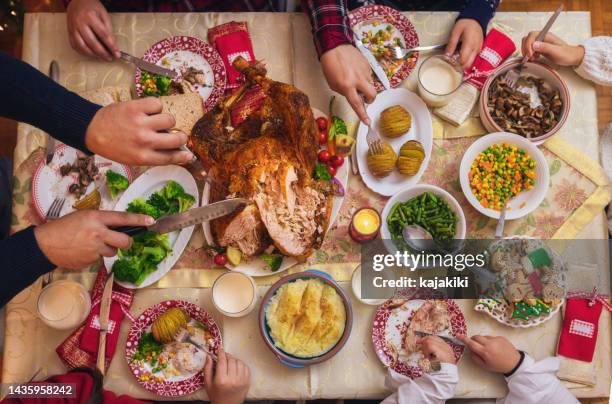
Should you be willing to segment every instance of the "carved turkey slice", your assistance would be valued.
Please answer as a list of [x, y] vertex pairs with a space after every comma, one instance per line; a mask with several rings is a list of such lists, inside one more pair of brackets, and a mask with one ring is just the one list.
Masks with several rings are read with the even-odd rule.
[[273, 244], [285, 255], [304, 259], [321, 245], [329, 222], [333, 196], [329, 184], [315, 181], [312, 176], [318, 148], [318, 134], [307, 96], [293, 86], [268, 79], [262, 64], [249, 65], [243, 58], [237, 58], [233, 65], [248, 79], [243, 86], [221, 100], [219, 104], [196, 123], [189, 138], [189, 147], [197, 154], [212, 180], [210, 202], [233, 197], [250, 198], [254, 203], [235, 213], [211, 222], [213, 236], [219, 245], [238, 247], [246, 257], [257, 255]]

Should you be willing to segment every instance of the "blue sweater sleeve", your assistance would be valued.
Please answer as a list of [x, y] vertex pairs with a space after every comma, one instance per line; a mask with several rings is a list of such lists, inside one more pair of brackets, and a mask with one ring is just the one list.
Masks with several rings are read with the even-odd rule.
[[464, 19], [468, 18], [476, 20], [482, 27], [484, 36], [486, 36], [488, 23], [492, 18], [501, 0], [468, 0], [466, 5], [462, 12], [459, 15], [458, 19]]
[[3, 95], [0, 99], [0, 116], [12, 119], [30, 124], [48, 133], [55, 138], [75, 148], [88, 152], [84, 139], [87, 128], [100, 106], [86, 100], [58, 84], [31, 66], [0, 51], [0, 75], [3, 88]]
[[0, 307], [3, 306], [22, 290], [29, 286], [40, 276], [54, 269], [54, 265], [47, 259], [38, 246], [34, 233], [34, 227], [32, 226], [18, 232], [0, 242]]

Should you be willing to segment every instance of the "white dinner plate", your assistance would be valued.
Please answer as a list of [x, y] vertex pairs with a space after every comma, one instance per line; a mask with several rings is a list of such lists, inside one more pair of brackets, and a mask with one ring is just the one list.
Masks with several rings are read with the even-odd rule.
[[[226, 267], [231, 270], [235, 270], [249, 275], [255, 277], [274, 275], [287, 270], [299, 262], [293, 257], [284, 257], [280, 268], [276, 272], [271, 272], [268, 268], [266, 263], [261, 259], [256, 256], [247, 261], [243, 260], [238, 266], [234, 266], [228, 263]], [[347, 156], [343, 165], [338, 170], [335, 177], [341, 182], [346, 192], [348, 187], [349, 166], [350, 164]], [[334, 196], [332, 210], [328, 227], [328, 231], [333, 225], [338, 215], [340, 209], [344, 200], [344, 196]], [[215, 245], [209, 222], [203, 222], [203, 228], [207, 245]], [[209, 199], [210, 185], [206, 183], [203, 190], [202, 199], [202, 206], [209, 204]], [[313, 108], [313, 112], [315, 119], [322, 116], [328, 117], [324, 113], [317, 109]]]
[[[37, 213], [42, 219], [46, 219], [46, 214], [55, 198], [65, 198], [65, 202], [59, 216], [63, 216], [74, 211], [73, 205], [78, 199], [68, 191], [69, 186], [79, 180], [76, 172], [65, 176], [60, 175], [60, 167], [66, 164], [73, 164], [77, 158], [77, 150], [64, 144], [58, 144], [55, 149], [53, 160], [46, 166], [43, 159], [39, 164], [32, 179], [32, 200]], [[90, 194], [97, 186], [101, 197], [100, 210], [112, 210], [117, 199], [111, 197], [106, 185], [105, 172], [110, 169], [128, 178], [129, 183], [133, 178], [132, 171], [128, 166], [112, 161], [95, 154], [94, 161], [100, 172], [86, 190], [86, 194]]]
[[[361, 122], [357, 134], [357, 142], [356, 149], [359, 171], [366, 186], [373, 191], [385, 196], [391, 196], [400, 189], [417, 184], [425, 171], [429, 163], [433, 142], [433, 129], [431, 115], [425, 104], [418, 95], [404, 88], [396, 88], [381, 92], [377, 96], [375, 101], [366, 108], [373, 126], [379, 133], [382, 141], [388, 143], [398, 155], [401, 145], [410, 140], [415, 140], [421, 143], [425, 153], [425, 157], [417, 173], [413, 177], [402, 174], [396, 169], [389, 175], [385, 177], [375, 177], [368, 168], [367, 161], [368, 145], [366, 139], [368, 128]], [[385, 109], [395, 105], [399, 105], [406, 109], [412, 116], [412, 124], [410, 129], [406, 134], [393, 139], [381, 135], [379, 128], [379, 120], [381, 112]]]
[[463, 156], [460, 167], [460, 182], [462, 190], [470, 204], [481, 213], [487, 216], [495, 219], [499, 218], [500, 212], [492, 209], [483, 207], [473, 194], [469, 181], [468, 176], [472, 163], [477, 156], [488, 147], [494, 144], [506, 143], [515, 145], [520, 149], [524, 149], [528, 155], [534, 159], [536, 163], [536, 183], [532, 189], [523, 191], [509, 200], [505, 218], [507, 220], [511, 220], [523, 217], [535, 210], [541, 203], [545, 197], [549, 187], [549, 167], [544, 155], [533, 142], [519, 135], [506, 132], [496, 132], [482, 137], [470, 145]]
[[[173, 180], [180, 184], [188, 194], [194, 196], [195, 200], [194, 206], [199, 206], [199, 195], [196, 182], [192, 175], [185, 168], [178, 166], [160, 166], [151, 168], [136, 179], [124, 193], [115, 206], [115, 211], [125, 211], [129, 203], [135, 199], [141, 197], [146, 200], [153, 193], [163, 188], [168, 181]], [[139, 286], [132, 283], [116, 280], [117, 283], [127, 288], [134, 289], [140, 289], [155, 283], [171, 270], [182, 254], [190, 239], [195, 226], [191, 226], [169, 233], [169, 243], [172, 247], [172, 251], [163, 261], [158, 264], [157, 270], [151, 273]], [[114, 263], [119, 257], [104, 257], [104, 263], [108, 271], [110, 272]]]

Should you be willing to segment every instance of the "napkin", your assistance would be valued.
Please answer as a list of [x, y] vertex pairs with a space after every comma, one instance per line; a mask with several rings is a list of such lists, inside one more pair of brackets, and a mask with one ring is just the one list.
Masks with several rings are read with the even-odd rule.
[[249, 88], [230, 108], [230, 114], [232, 126], [237, 127], [253, 113], [257, 111], [262, 106], [266, 96], [262, 88], [258, 85], [254, 85]]
[[458, 125], [462, 124], [470, 114], [478, 98], [479, 91], [482, 87], [490, 74], [510, 56], [513, 54], [516, 49], [514, 43], [510, 37], [496, 28], [492, 28], [484, 39], [483, 47], [475, 59], [471, 67], [464, 71], [464, 78], [465, 82], [460, 87], [449, 103], [441, 107], [434, 110], [437, 115], [453, 124]]
[[[102, 390], [102, 383], [101, 376], [88, 369], [83, 369], [65, 374], [52, 376], [43, 381], [32, 382], [31, 384], [49, 385], [60, 384], [69, 384], [73, 388], [72, 393], [69, 397], [57, 398], [4, 398], [0, 403], [5, 403], [52, 404], [83, 404], [91, 402], [98, 402], [106, 404], [143, 404], [148, 402], [139, 400], [126, 395], [116, 396], [112, 391]], [[94, 399], [99, 397], [99, 400]]]
[[226, 69], [227, 79], [226, 89], [233, 89], [239, 87], [244, 81], [243, 75], [234, 68], [232, 64], [235, 59], [239, 56], [250, 62], [255, 60], [251, 39], [248, 30], [246, 22], [239, 22], [233, 21], [208, 29], [208, 42], [213, 45], [221, 56]]
[[[59, 345], [56, 351], [64, 363], [70, 368], [82, 366], [95, 367], [97, 358], [99, 335], [99, 322], [100, 302], [108, 272], [101, 266], [92, 289], [92, 309], [84, 324]], [[129, 310], [133, 299], [134, 291], [122, 287], [114, 283], [109, 319], [109, 327], [106, 340], [106, 358], [105, 365], [107, 369], [116, 350], [119, 335], [121, 322], [126, 315], [132, 320]]]
[[599, 318], [603, 307], [603, 303], [597, 300], [571, 298], [566, 300], [566, 306], [561, 333], [559, 339], [557, 353], [568, 358], [574, 359], [586, 362], [591, 362], [594, 354], [598, 333]]

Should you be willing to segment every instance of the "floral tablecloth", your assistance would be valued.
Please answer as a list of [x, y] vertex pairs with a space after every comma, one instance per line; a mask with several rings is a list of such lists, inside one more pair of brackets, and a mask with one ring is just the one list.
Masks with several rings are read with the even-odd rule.
[[[572, 113], [561, 133], [542, 146], [552, 175], [546, 200], [533, 214], [506, 224], [506, 234], [522, 234], [545, 238], [606, 238], [602, 210], [610, 198], [608, 191], [609, 181], [597, 161], [597, 132], [595, 94], [592, 86], [567, 69], [561, 69], [572, 94]], [[206, 38], [206, 28], [231, 20], [247, 20], [256, 56], [267, 61], [271, 78], [295, 84], [309, 95], [312, 105], [324, 111], [332, 93], [326, 86], [312, 46], [307, 18], [296, 14], [211, 14], [119, 14], [112, 16], [120, 47], [136, 55], [141, 54], [153, 43], [166, 36], [180, 34]], [[255, 371], [250, 398], [381, 397], [386, 393], [382, 381], [384, 372], [370, 346], [370, 324], [373, 308], [354, 302], [356, 319], [349, 345], [333, 360], [319, 366], [289, 372], [260, 344], [255, 313], [242, 319], [219, 318], [226, 348], [246, 360]], [[59, 60], [62, 67], [62, 83], [77, 92], [106, 86], [129, 86], [132, 80], [132, 67], [118, 63], [110, 65], [84, 58], [71, 50], [66, 38], [65, 14], [33, 14], [26, 17], [23, 58], [43, 71], [52, 59]], [[8, 304], [3, 376], [3, 383], [27, 380], [40, 367], [42, 376], [63, 370], [53, 350], [66, 334], [48, 329], [37, 320], [33, 304], [40, 286], [36, 283]], [[441, 186], [456, 196], [465, 213], [470, 237], [491, 237], [496, 223], [476, 212], [462, 196], [457, 174], [462, 154], [476, 137], [486, 133], [474, 115], [459, 129], [434, 119], [434, 145], [432, 159], [421, 182]], [[210, 257], [205, 253], [202, 229], [198, 227], [177, 266], [153, 287], [137, 292], [132, 312], [137, 315], [145, 308], [162, 300], [179, 296], [211, 308], [207, 288], [222, 271], [213, 267]], [[382, 209], [386, 199], [368, 190], [358, 176], [349, 178], [348, 192], [337, 220], [320, 250], [315, 252], [306, 263], [292, 268], [289, 273], [314, 267], [328, 271], [338, 280], [347, 282], [360, 256], [360, 248], [347, 235], [348, 221], [356, 208], [367, 205]], [[31, 203], [31, 178], [42, 155], [45, 135], [36, 129], [20, 124], [15, 166], [13, 232], [40, 221]], [[502, 334], [537, 358], [553, 354], [560, 325], [560, 316], [542, 326], [525, 331], [505, 328], [472, 310], [473, 301], [460, 301], [471, 333]], [[479, 369], [467, 358], [460, 363], [461, 381], [456, 394], [461, 397], [497, 397], [503, 395], [505, 387], [500, 379]], [[610, 319], [605, 313], [601, 320], [600, 341], [594, 365], [598, 372], [598, 385], [592, 388], [573, 386], [577, 395], [587, 397], [607, 396], [610, 380]], [[441, 42], [445, 38], [454, 18], [453, 13], [407, 13], [424, 44]], [[528, 31], [541, 27], [546, 17], [544, 13], [498, 13], [495, 19], [516, 41]], [[132, 380], [119, 348], [105, 383], [107, 389], [153, 399]], [[589, 13], [563, 13], [552, 31], [569, 40], [578, 41], [590, 35]], [[356, 129], [356, 118], [345, 102], [340, 102], [337, 111]], [[97, 266], [88, 272], [76, 274], [58, 273], [90, 283]], [[258, 279], [261, 294], [277, 275]], [[609, 267], [607, 254], [597, 258], [602, 269]], [[415, 87], [413, 74], [402, 85], [410, 89]], [[120, 345], [130, 324], [123, 323]], [[604, 284], [609, 285], [608, 275], [604, 272]], [[191, 398], [203, 398], [201, 391]]]

